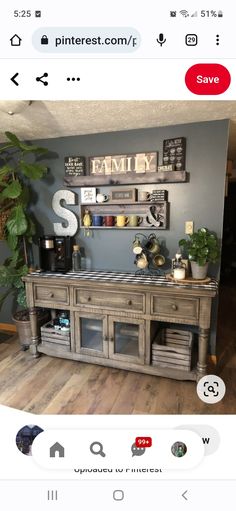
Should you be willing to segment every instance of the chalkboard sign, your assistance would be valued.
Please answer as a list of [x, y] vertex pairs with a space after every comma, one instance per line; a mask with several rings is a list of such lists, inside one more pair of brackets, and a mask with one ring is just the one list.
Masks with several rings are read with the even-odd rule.
[[170, 165], [170, 164], [174, 165], [176, 170], [181, 171], [185, 170], [186, 148], [186, 140], [183, 136], [178, 138], [164, 140], [163, 145], [163, 165]]
[[66, 175], [72, 176], [76, 176], [85, 175], [85, 157], [79, 156], [68, 156], [66, 157], [65, 158], [65, 171]]

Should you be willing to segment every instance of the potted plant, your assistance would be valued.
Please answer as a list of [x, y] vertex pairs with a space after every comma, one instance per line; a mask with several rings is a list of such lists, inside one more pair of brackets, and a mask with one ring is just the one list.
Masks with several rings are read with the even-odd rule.
[[191, 264], [192, 276], [195, 279], [202, 279], [206, 278], [208, 269], [208, 263], [215, 263], [219, 260], [220, 254], [219, 241], [215, 233], [209, 231], [206, 227], [202, 227], [192, 234], [188, 235], [188, 239], [181, 239], [179, 242], [179, 246], [184, 248], [186, 251]]
[[[0, 297], [0, 308], [8, 295], [12, 294], [16, 300], [18, 305], [24, 308], [16, 314], [18, 334], [20, 338], [20, 342], [24, 346], [29, 344], [30, 336], [30, 330], [29, 315], [27, 310], [25, 287], [22, 281], [22, 277], [28, 273], [31, 262], [29, 257], [30, 253], [30, 247], [32, 252], [32, 238], [35, 233], [35, 226], [30, 213], [30, 181], [40, 179], [47, 173], [47, 167], [37, 160], [37, 157], [43, 157], [49, 150], [27, 143], [21, 142], [18, 137], [10, 132], [6, 132], [7, 143], [0, 148], [0, 216], [7, 212], [7, 218], [5, 218], [4, 237], [12, 254], [0, 265], [0, 286], [7, 289]], [[23, 331], [19, 330], [19, 320], [23, 322]]]

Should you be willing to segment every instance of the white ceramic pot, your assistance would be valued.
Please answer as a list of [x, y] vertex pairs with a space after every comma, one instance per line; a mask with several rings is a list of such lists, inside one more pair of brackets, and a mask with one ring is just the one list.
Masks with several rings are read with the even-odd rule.
[[193, 279], [197, 279], [201, 280], [206, 278], [208, 269], [208, 262], [203, 266], [199, 266], [195, 261], [191, 261], [191, 267], [192, 275]]

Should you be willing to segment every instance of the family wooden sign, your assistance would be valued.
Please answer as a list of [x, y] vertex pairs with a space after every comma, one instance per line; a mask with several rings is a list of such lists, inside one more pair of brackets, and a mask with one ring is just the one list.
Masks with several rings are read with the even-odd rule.
[[102, 175], [125, 174], [132, 173], [140, 174], [153, 172], [157, 172], [157, 162], [158, 152], [152, 152], [148, 153], [140, 153], [125, 155], [102, 156], [94, 157], [89, 158], [89, 165], [90, 175]]

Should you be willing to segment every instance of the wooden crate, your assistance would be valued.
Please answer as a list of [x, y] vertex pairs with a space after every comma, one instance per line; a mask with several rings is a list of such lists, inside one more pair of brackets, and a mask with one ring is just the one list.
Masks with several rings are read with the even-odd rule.
[[51, 322], [47, 323], [41, 327], [41, 342], [43, 346], [50, 348], [56, 348], [56, 346], [61, 349], [65, 351], [70, 351], [71, 347], [70, 334], [70, 332], [66, 332], [59, 330], [55, 330], [54, 327], [51, 327]]
[[172, 368], [189, 371], [191, 370], [192, 347], [193, 341], [193, 334], [191, 331], [174, 328], [163, 328], [158, 333], [152, 344], [152, 365], [161, 367]]

